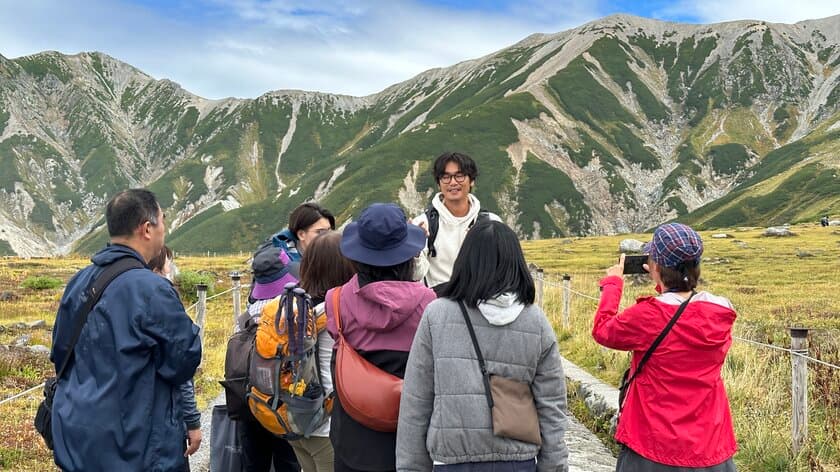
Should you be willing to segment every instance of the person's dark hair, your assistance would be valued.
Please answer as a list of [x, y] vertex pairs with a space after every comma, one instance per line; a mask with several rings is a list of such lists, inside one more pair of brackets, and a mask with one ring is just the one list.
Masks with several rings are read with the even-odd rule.
[[358, 275], [358, 279], [360, 287], [374, 282], [385, 281], [414, 281], [414, 258], [411, 258], [406, 261], [392, 266], [375, 266], [354, 261]]
[[130, 236], [138, 226], [148, 221], [154, 226], [159, 223], [157, 219], [160, 206], [153, 192], [144, 189], [130, 189], [117, 193], [106, 205], [106, 221], [110, 237]]
[[456, 163], [459, 167], [461, 172], [470, 178], [470, 181], [475, 181], [478, 175], [478, 169], [476, 163], [469, 155], [457, 152], [447, 152], [437, 157], [433, 166], [433, 174], [436, 183], [439, 183], [440, 179], [445, 173], [446, 165], [450, 162]]
[[449, 282], [441, 291], [438, 296], [464, 302], [467, 306], [475, 307], [481, 302], [495, 297], [503, 293], [512, 292], [521, 304], [533, 304], [535, 297], [535, 286], [527, 266], [518, 238], [512, 229], [499, 221], [486, 221], [477, 224], [469, 231], [454, 264], [452, 276]]
[[168, 246], [164, 245], [160, 252], [149, 260], [147, 264], [152, 271], [162, 272], [167, 259], [171, 260], [173, 257], [173, 252]]
[[335, 230], [335, 218], [330, 211], [313, 202], [308, 202], [298, 206], [289, 216], [289, 228], [292, 234], [296, 236], [299, 230], [305, 230], [322, 218], [326, 218], [329, 222], [331, 229]]
[[678, 268], [670, 268], [659, 265], [661, 279], [664, 287], [670, 290], [675, 290], [683, 292], [694, 290], [697, 287], [700, 276], [700, 266], [698, 262], [694, 261], [683, 262]]
[[316, 300], [322, 300], [325, 296], [328, 289], [345, 284], [355, 273], [355, 267], [352, 261], [343, 256], [340, 250], [341, 233], [333, 231], [318, 235], [310, 244], [308, 249], [303, 255], [300, 266], [300, 286]]

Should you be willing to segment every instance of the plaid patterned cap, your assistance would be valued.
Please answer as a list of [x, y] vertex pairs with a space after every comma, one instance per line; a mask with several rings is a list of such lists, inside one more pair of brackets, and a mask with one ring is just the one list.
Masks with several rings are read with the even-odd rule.
[[703, 245], [700, 235], [688, 226], [678, 223], [668, 223], [660, 226], [655, 230], [652, 240], [644, 246], [643, 251], [649, 255], [659, 265], [670, 268], [676, 268], [682, 263], [688, 261], [699, 261], [703, 251]]

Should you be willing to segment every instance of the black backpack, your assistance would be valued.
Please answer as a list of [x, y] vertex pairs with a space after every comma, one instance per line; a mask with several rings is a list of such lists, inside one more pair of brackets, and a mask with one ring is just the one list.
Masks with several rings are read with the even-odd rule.
[[235, 421], [251, 415], [247, 404], [246, 395], [248, 389], [249, 371], [252, 356], [255, 350], [255, 343], [257, 324], [247, 311], [236, 320], [241, 329], [230, 337], [227, 344], [224, 371], [224, 380], [219, 381], [224, 388], [228, 416]]
[[[439, 228], [439, 212], [433, 205], [429, 205], [425, 210], [425, 214], [427, 218], [429, 235], [427, 239], [428, 255], [430, 257], [436, 257], [436, 251], [434, 245]], [[490, 213], [480, 209], [475, 219], [470, 223], [469, 228], [472, 228], [475, 224], [491, 220], [490, 219]]]

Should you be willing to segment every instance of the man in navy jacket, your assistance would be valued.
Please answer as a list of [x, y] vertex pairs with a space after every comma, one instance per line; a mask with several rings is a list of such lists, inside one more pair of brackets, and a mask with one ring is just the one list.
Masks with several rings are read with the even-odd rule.
[[[192, 323], [171, 283], [145, 268], [129, 270], [120, 275], [107, 287], [89, 315], [76, 345], [69, 365], [57, 385], [52, 414], [55, 462], [64, 471], [86, 471], [123, 470], [166, 471], [183, 470], [186, 466], [182, 441], [185, 434], [178, 387], [193, 376], [201, 358], [201, 346], [197, 327]], [[107, 205], [106, 217], [111, 243], [91, 258], [93, 263], [76, 274], [67, 285], [58, 310], [50, 359], [58, 369], [68, 354], [75, 322], [85, 299], [85, 291], [104, 266], [124, 257], [136, 258], [145, 264], [163, 248], [165, 233], [164, 216], [153, 193], [142, 189], [130, 189], [117, 194]]]

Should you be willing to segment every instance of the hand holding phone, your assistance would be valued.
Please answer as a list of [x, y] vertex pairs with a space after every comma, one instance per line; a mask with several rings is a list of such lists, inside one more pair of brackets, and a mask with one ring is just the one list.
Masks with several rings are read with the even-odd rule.
[[644, 254], [645, 255], [624, 255], [624, 265], [623, 274], [646, 274], [647, 272], [644, 267], [644, 264], [646, 264], [648, 259], [648, 255]]

